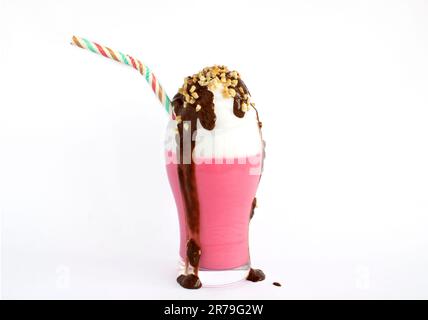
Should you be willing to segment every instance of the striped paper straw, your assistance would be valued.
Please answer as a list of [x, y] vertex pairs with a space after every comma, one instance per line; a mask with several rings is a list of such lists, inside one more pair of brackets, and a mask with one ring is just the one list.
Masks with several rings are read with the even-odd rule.
[[135, 69], [143, 75], [157, 97], [167, 111], [171, 118], [175, 118], [173, 114], [171, 103], [170, 99], [156, 77], [155, 76], [150, 69], [139, 60], [129, 55], [125, 54], [121, 52], [88, 40], [84, 38], [73, 36], [71, 44], [90, 51], [103, 56], [110, 59], [115, 60], [119, 62], [129, 66]]

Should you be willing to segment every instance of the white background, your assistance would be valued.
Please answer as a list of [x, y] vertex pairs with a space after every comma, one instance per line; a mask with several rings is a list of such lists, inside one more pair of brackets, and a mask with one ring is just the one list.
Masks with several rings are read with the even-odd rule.
[[[0, 1], [0, 187], [1, 233], [1, 291], [3, 298], [171, 298], [176, 299], [263, 298], [428, 298], [428, 149], [428, 3], [424, 1], [142, 1]], [[144, 79], [134, 70], [69, 45], [73, 33], [136, 56], [152, 68], [171, 96], [181, 84], [183, 77], [215, 63], [226, 65], [241, 72], [259, 109], [267, 148], [265, 170], [258, 193], [259, 207], [251, 224], [251, 252], [253, 264], [266, 272], [267, 280], [261, 283], [243, 283], [226, 288], [191, 291], [180, 288], [175, 281], [178, 240], [178, 222], [163, 163], [163, 139], [167, 118]], [[281, 288], [272, 285], [273, 280], [283, 283]]]

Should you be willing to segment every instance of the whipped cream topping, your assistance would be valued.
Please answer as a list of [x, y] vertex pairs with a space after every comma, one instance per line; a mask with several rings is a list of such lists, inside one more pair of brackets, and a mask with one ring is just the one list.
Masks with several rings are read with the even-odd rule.
[[[207, 158], [214, 158], [223, 159], [249, 157], [261, 154], [262, 150], [262, 141], [259, 130], [259, 122], [257, 118], [256, 110], [250, 106], [248, 111], [245, 112], [245, 116], [241, 118], [235, 116], [233, 112], [233, 106], [234, 100], [230, 97], [224, 97], [222, 88], [218, 87], [212, 91], [214, 95], [214, 111], [216, 115], [215, 127], [211, 130], [204, 129], [198, 118], [197, 123], [196, 134], [194, 134], [195, 146], [193, 153], [194, 159]], [[166, 150], [175, 153], [177, 145], [176, 139], [174, 138], [177, 133], [177, 121], [171, 120], [168, 125], [167, 130], [167, 135]]]

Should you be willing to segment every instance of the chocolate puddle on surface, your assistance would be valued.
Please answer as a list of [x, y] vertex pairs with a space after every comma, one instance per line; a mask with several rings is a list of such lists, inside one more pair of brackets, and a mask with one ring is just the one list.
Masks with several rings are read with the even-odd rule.
[[259, 269], [253, 269], [251, 268], [248, 275], [246, 279], [249, 281], [256, 282], [265, 280], [265, 275], [263, 271]]

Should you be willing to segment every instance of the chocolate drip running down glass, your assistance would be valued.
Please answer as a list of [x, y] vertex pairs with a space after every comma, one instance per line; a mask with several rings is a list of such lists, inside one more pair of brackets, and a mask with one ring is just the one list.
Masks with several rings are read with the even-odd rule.
[[180, 229], [180, 268], [177, 281], [182, 287], [190, 289], [231, 283], [245, 278], [250, 281], [263, 281], [265, 277], [261, 270], [251, 269], [248, 240], [249, 224], [257, 204], [255, 196], [263, 168], [264, 146], [261, 131], [262, 126], [256, 108], [250, 100], [250, 93], [236, 71], [230, 71], [224, 66], [214, 66], [205, 68], [197, 74], [187, 77], [172, 102], [175, 119], [170, 121], [167, 128], [166, 151], [166, 165], [168, 176], [177, 206]]

